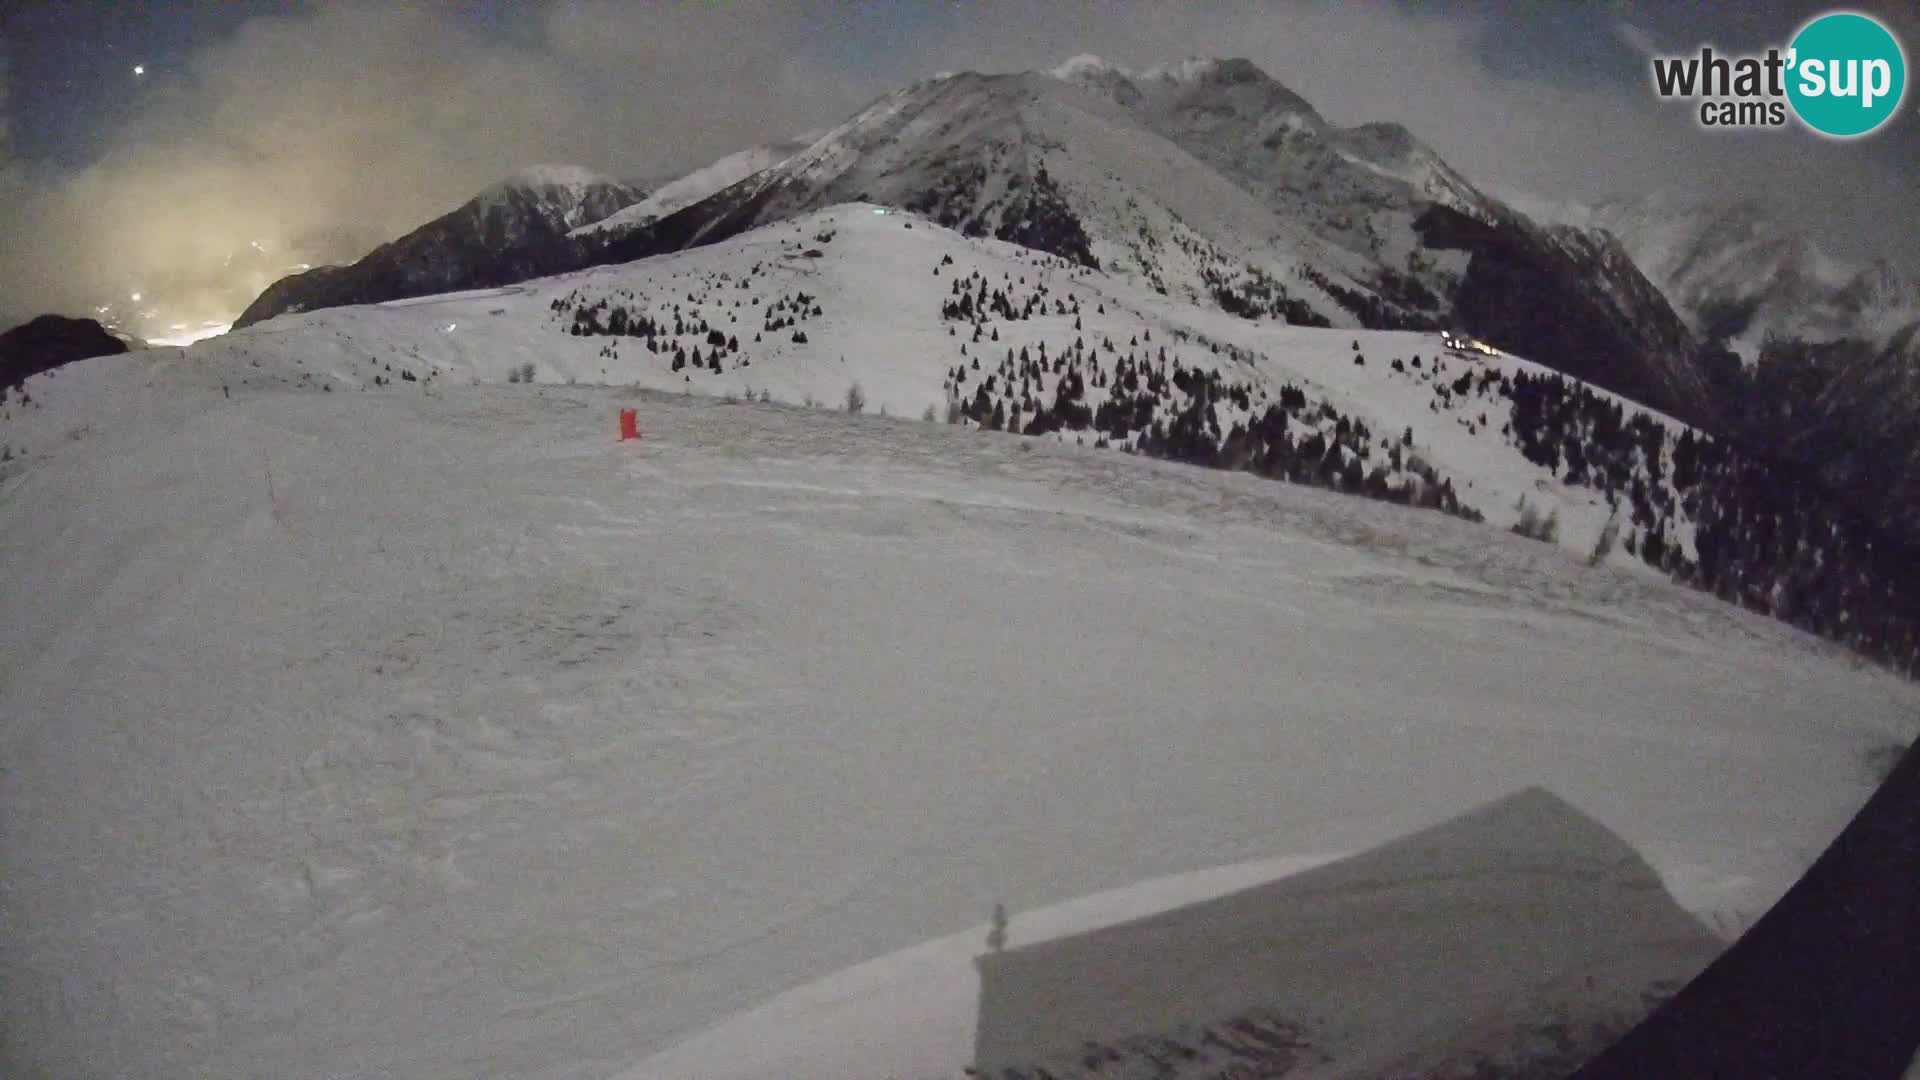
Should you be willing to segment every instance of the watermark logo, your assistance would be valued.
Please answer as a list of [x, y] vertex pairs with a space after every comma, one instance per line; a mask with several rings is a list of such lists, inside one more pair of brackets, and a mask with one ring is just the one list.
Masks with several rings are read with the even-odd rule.
[[1882, 128], [1897, 112], [1906, 94], [1907, 61], [1900, 43], [1886, 27], [1870, 16], [1849, 12], [1831, 12], [1805, 23], [1787, 46], [1752, 55], [1726, 55], [1704, 46], [1696, 56], [1659, 56], [1652, 59], [1653, 86], [1659, 97], [1697, 102], [1699, 124], [1708, 128], [1785, 127], [1792, 116], [1819, 135], [1837, 139], [1857, 138]]
[[1801, 120], [1816, 131], [1835, 138], [1849, 138], [1870, 133], [1890, 120], [1905, 97], [1906, 63], [1901, 45], [1883, 25], [1868, 16], [1845, 12], [1820, 16], [1802, 29], [1789, 48], [1789, 62], [1798, 75], [1787, 83], [1788, 97]]

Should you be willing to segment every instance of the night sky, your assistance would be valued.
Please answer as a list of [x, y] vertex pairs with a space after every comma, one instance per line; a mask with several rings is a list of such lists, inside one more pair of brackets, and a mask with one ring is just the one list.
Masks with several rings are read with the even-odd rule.
[[[0, 39], [8, 43], [9, 107], [12, 117], [13, 153], [31, 162], [71, 169], [85, 167], [105, 149], [111, 136], [136, 116], [143, 96], [155, 86], [177, 77], [197, 49], [230, 33], [251, 14], [295, 13], [303, 6], [295, 3], [255, 3], [246, 5], [25, 3], [15, 6], [0, 24]], [[144, 79], [131, 73], [135, 64], [146, 66]]]
[[[1711, 11], [1684, 4], [1437, 2], [1322, 3], [1236, 0], [1193, 6], [1146, 3], [751, 0], [730, 5], [492, 0], [446, 5], [293, 2], [33, 3], [0, 8], [0, 236], [0, 315], [83, 303], [180, 275], [218, 285], [222, 261], [253, 244], [286, 260], [336, 234], [347, 248], [403, 232], [525, 164], [566, 160], [632, 179], [661, 180], [737, 148], [837, 122], [871, 97], [934, 71], [1043, 69], [1084, 51], [1137, 67], [1191, 55], [1245, 55], [1340, 123], [1397, 119], [1476, 181], [1578, 200], [1658, 190], [1759, 195], [1781, 204], [1835, 254], [1856, 259], [1880, 254], [1920, 271], [1920, 92], [1910, 92], [1899, 119], [1879, 136], [1840, 145], [1794, 130], [1711, 135], [1696, 128], [1686, 106], [1656, 103], [1648, 89], [1645, 45], [1685, 54], [1705, 43], [1736, 50], [1780, 42], [1824, 4], [1771, 0]], [[1887, 17], [1917, 54], [1920, 23], [1909, 4], [1854, 5]]]
[[[69, 168], [84, 167], [104, 150], [117, 130], [137, 116], [142, 94], [190, 76], [193, 57], [205, 46], [232, 36], [242, 24], [257, 17], [312, 17], [322, 5], [300, 0], [246, 0], [242, 2], [113, 2], [81, 3], [34, 0], [0, 16], [0, 41], [8, 42], [15, 153], [24, 158]], [[542, 6], [513, 0], [463, 0], [444, 16], [478, 34], [503, 42], [537, 45], [544, 34]], [[145, 66], [144, 78], [132, 74], [136, 65]]]

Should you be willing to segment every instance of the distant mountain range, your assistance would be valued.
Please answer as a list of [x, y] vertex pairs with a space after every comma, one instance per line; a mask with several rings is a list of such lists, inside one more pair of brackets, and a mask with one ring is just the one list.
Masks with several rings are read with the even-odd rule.
[[1517, 352], [1568, 356], [1576, 374], [1690, 419], [1708, 415], [1708, 393], [1693, 361], [1694, 337], [1619, 246], [1600, 234], [1539, 227], [1475, 187], [1404, 129], [1387, 123], [1337, 128], [1303, 99], [1245, 60], [1192, 60], [1137, 72], [1082, 56], [1048, 73], [937, 76], [889, 94], [817, 138], [744, 150], [653, 193], [585, 177], [566, 187], [511, 182], [347, 267], [316, 270], [277, 282], [241, 315], [240, 326], [288, 312], [470, 288], [678, 250], [840, 202], [861, 200], [918, 211], [969, 234], [998, 237], [1142, 280], [1171, 298], [1196, 299], [1245, 316], [1312, 325], [1377, 328], [1459, 327]]
[[1145, 281], [1168, 296], [1208, 303], [1239, 314], [1303, 324], [1385, 329], [1457, 326], [1524, 354], [1562, 354], [1569, 339], [1581, 342], [1575, 373], [1683, 416], [1704, 417], [1708, 397], [1690, 359], [1695, 344], [1681, 322], [1621, 250], [1604, 238], [1542, 229], [1477, 190], [1408, 132], [1394, 125], [1333, 126], [1297, 95], [1245, 60], [1195, 60], [1135, 72], [1083, 56], [1050, 72], [997, 76], [964, 73], [923, 81], [884, 97], [791, 158], [614, 243], [595, 260], [618, 261], [720, 239], [756, 225], [854, 198], [921, 211], [968, 234], [994, 236]]
[[1342, 328], [1460, 330], [1733, 440], [1754, 454], [1780, 458], [1867, 515], [1920, 538], [1920, 289], [1889, 264], [1844, 265], [1754, 201], [1715, 203], [1666, 195], [1577, 206], [1478, 187], [1398, 124], [1332, 125], [1310, 103], [1244, 59], [1196, 59], [1135, 71], [1085, 55], [1048, 71], [1005, 75], [947, 74], [901, 87], [826, 132], [743, 150], [649, 192], [569, 167], [546, 167], [512, 179], [347, 267], [325, 267], [277, 281], [240, 316], [242, 326], [281, 314], [490, 286], [707, 245], [831, 206], [858, 201], [914, 211], [968, 235], [1005, 240], [1149, 287], [1160, 295], [1259, 321]]
[[1590, 205], [1546, 201], [1508, 193], [1509, 202], [1540, 221], [1609, 231], [1703, 340], [1725, 342], [1751, 364], [1770, 338], [1816, 342], [1855, 339], [1883, 346], [1920, 324], [1920, 284], [1884, 259], [1856, 265], [1828, 256], [1814, 239], [1761, 200], [1689, 198], [1668, 193], [1607, 200]]
[[1585, 206], [1509, 197], [1533, 216], [1615, 236], [1707, 346], [1701, 353], [1702, 370], [1720, 404], [1718, 430], [1755, 450], [1790, 462], [1870, 516], [1908, 537], [1920, 537], [1920, 284], [1884, 259], [1855, 265], [1827, 256], [1814, 239], [1761, 201], [1696, 199], [1662, 194]]

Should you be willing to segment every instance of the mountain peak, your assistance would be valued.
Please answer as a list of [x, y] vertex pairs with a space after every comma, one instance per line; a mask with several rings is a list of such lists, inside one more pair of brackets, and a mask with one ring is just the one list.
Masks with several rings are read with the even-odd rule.
[[584, 166], [560, 163], [546, 163], [526, 167], [499, 182], [496, 186], [503, 188], [564, 188], [572, 190], [582, 190], [590, 187], [615, 185], [619, 183]]
[[1211, 58], [1193, 57], [1165, 64], [1155, 65], [1143, 73], [1143, 77], [1159, 81], [1188, 84], [1209, 82], [1218, 83], [1251, 82], [1269, 78], [1256, 64], [1246, 58]]
[[1248, 59], [1192, 57], [1135, 71], [1091, 53], [1082, 53], [1044, 73], [1062, 81], [1081, 83], [1106, 83], [1115, 81], [1148, 82], [1186, 86], [1209, 84], [1230, 84], [1272, 81], [1269, 75]]
[[1046, 73], [1064, 81], [1073, 81], [1117, 75], [1130, 78], [1131, 73], [1124, 68], [1091, 53], [1084, 53], [1074, 56]]
[[481, 214], [492, 214], [507, 206], [534, 206], [539, 216], [550, 219], [548, 225], [570, 229], [608, 216], [645, 198], [644, 191], [581, 166], [566, 164], [541, 164], [525, 168], [483, 191], [467, 205]]
[[1318, 131], [1326, 124], [1309, 102], [1246, 58], [1193, 58], [1156, 65], [1137, 74], [1131, 83], [1156, 109], [1195, 110], [1200, 114], [1236, 115], [1243, 121], [1265, 128], [1302, 126]]

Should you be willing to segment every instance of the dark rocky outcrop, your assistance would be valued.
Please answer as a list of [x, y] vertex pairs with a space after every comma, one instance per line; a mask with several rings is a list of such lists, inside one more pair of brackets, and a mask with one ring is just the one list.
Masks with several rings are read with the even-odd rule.
[[35, 375], [90, 357], [128, 352], [128, 344], [110, 333], [94, 320], [48, 314], [40, 316], [0, 334], [0, 387], [14, 387]]

